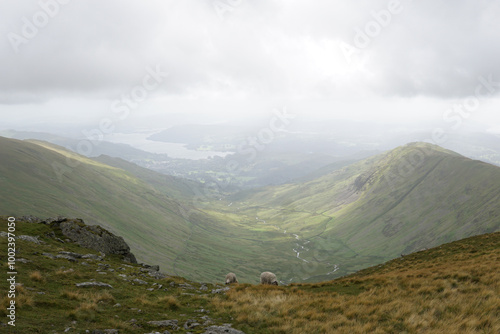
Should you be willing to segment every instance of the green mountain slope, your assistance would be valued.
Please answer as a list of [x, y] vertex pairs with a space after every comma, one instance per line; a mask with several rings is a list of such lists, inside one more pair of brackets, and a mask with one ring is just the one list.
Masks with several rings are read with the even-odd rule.
[[250, 227], [237, 215], [221, 213], [213, 209], [215, 201], [205, 194], [211, 194], [211, 190], [203, 189], [196, 183], [155, 173], [119, 160], [102, 157], [101, 160], [112, 164], [116, 167], [78, 155], [53, 144], [37, 141], [23, 141], [0, 138], [0, 193], [2, 197], [0, 204], [0, 214], [13, 216], [34, 215], [44, 217], [60, 215], [71, 217], [82, 217], [88, 224], [98, 224], [124, 237], [139, 261], [160, 265], [163, 271], [196, 280], [217, 281], [231, 271], [238, 270], [243, 280], [256, 282], [261, 271], [275, 269], [285, 270], [295, 264], [295, 257], [289, 253], [288, 245], [280, 249], [280, 243], [273, 243], [275, 233]]
[[[302, 258], [319, 266], [328, 262], [337, 264], [339, 268], [335, 274], [345, 274], [368, 265], [382, 262], [394, 257], [473, 235], [497, 231], [500, 227], [500, 168], [478, 161], [472, 160], [431, 144], [413, 143], [362, 161], [305, 183], [296, 183], [275, 187], [269, 187], [237, 194], [231, 198], [240, 213], [249, 217], [256, 217], [279, 230], [298, 235], [301, 240]], [[311, 278], [315, 280], [328, 279], [323, 274]], [[308, 273], [316, 273], [315, 268]]]
[[94, 160], [86, 158], [49, 143], [33, 141], [29, 142], [0, 138], [0, 214], [20, 216], [25, 215], [82, 217], [88, 224], [98, 224], [124, 237], [139, 260], [160, 265], [163, 271], [194, 280], [217, 281], [228, 272], [237, 272], [241, 282], [258, 282], [259, 272], [274, 271], [283, 282], [321, 281], [334, 278], [415, 251], [473, 235], [500, 230], [500, 168], [465, 158], [453, 152], [429, 144], [411, 144], [327, 173], [319, 177], [300, 182], [242, 192], [226, 198], [214, 197], [211, 189], [196, 183], [155, 173], [120, 160], [104, 157]]
[[183, 216], [183, 207], [148, 184], [123, 170], [91, 160], [67, 151], [54, 145], [42, 142], [24, 142], [0, 138], [0, 181], [2, 197], [0, 213], [14, 215], [32, 215], [45, 216], [64, 215], [72, 217], [82, 217], [90, 223], [102, 225], [127, 239], [140, 261], [146, 258], [161, 264], [164, 269], [171, 269], [173, 261], [184, 245], [183, 240], [187, 239], [190, 232], [189, 223]]

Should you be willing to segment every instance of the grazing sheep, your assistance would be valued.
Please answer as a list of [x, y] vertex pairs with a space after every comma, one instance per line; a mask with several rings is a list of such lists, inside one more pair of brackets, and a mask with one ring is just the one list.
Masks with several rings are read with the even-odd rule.
[[260, 282], [261, 284], [274, 285], [278, 285], [278, 281], [275, 274], [270, 272], [263, 272], [260, 276]]
[[226, 275], [226, 279], [225, 284], [239, 283], [238, 282], [238, 281], [235, 274], [233, 273], [229, 273]]

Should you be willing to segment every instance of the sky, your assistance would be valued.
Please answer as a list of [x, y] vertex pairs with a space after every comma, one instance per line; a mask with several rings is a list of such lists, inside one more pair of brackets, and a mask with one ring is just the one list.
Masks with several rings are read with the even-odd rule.
[[466, 122], [479, 122], [492, 131], [500, 131], [500, 2], [492, 0], [360, 0], [356, 1], [334, 0], [190, 0], [108, 1], [86, 0], [1, 0], [0, 8], [0, 128], [37, 129], [78, 126], [107, 126], [111, 121], [113, 129], [166, 128], [175, 123], [215, 123], [268, 115], [275, 108], [282, 108], [311, 119], [343, 119], [374, 122], [412, 123], [431, 120], [454, 127]]

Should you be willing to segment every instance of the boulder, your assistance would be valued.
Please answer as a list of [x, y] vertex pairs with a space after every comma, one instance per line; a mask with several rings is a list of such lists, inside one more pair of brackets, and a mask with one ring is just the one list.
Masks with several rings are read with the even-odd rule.
[[130, 248], [122, 237], [117, 236], [113, 234], [101, 227], [96, 225], [85, 225], [82, 220], [69, 220], [65, 218], [59, 218], [56, 220], [49, 221], [52, 226], [60, 228], [62, 234], [74, 242], [83, 247], [90, 248], [106, 254], [115, 254], [122, 255], [124, 260], [131, 263], [137, 263], [135, 256], [130, 252]]

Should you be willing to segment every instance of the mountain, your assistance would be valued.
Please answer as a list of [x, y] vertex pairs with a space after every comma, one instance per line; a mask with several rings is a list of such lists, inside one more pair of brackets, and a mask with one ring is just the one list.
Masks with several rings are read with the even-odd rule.
[[87, 158], [50, 143], [39, 141], [22, 141], [0, 137], [0, 193], [2, 197], [0, 204], [0, 214], [16, 216], [33, 215], [44, 217], [62, 216], [83, 218], [87, 223], [100, 225], [123, 237], [139, 261], [157, 263], [166, 272], [197, 280], [215, 281], [230, 270], [240, 270], [242, 278], [254, 282], [258, 280], [254, 273], [263, 268], [285, 268], [294, 265], [294, 256], [287, 256], [288, 246], [278, 252], [271, 241], [274, 235], [250, 227], [236, 215], [221, 213], [213, 209], [222, 202], [212, 187], [156, 173], [118, 159], [101, 156], [100, 161]]
[[[498, 310], [500, 303], [500, 233], [486, 234], [465, 239], [393, 260], [338, 279], [312, 284], [291, 284], [287, 286], [270, 286], [242, 284], [223, 287], [224, 276], [219, 277], [217, 284], [195, 282], [163, 273], [154, 265], [125, 263], [120, 255], [111, 253], [102, 254], [95, 248], [83, 248], [77, 235], [71, 241], [63, 233], [62, 224], [77, 225], [83, 229], [94, 230], [78, 219], [39, 220], [34, 217], [17, 217], [15, 221], [16, 243], [15, 281], [5, 279], [0, 281], [1, 291], [15, 292], [15, 298], [9, 298], [7, 292], [0, 297], [0, 327], [4, 332], [29, 333], [153, 333], [161, 332], [217, 334], [293, 333], [498, 333], [500, 329]], [[0, 247], [7, 249], [8, 219], [0, 216]], [[15, 327], [6, 324], [13, 319], [10, 309], [11, 300], [15, 302]], [[7, 261], [2, 261], [2, 269], [7, 272]]]
[[24, 215], [81, 217], [88, 223], [100, 225], [123, 237], [139, 261], [158, 263], [165, 272], [195, 280], [216, 281], [230, 271], [239, 273], [240, 282], [258, 282], [258, 272], [269, 270], [275, 272], [283, 283], [326, 280], [345, 275], [408, 253], [473, 235], [498, 231], [500, 227], [500, 168], [466, 158], [455, 153], [430, 144], [415, 143], [348, 165], [332, 165], [295, 182], [282, 185], [249, 190], [228, 196], [209, 183], [202, 184], [156, 173], [121, 160], [103, 156], [97, 159], [89, 159], [49, 143], [38, 141], [23, 141], [0, 138], [0, 214], [20, 216]]
[[405, 254], [474, 235], [499, 231], [500, 224], [500, 168], [483, 162], [472, 160], [434, 145], [422, 143], [412, 143], [334, 171], [310, 181], [263, 188], [239, 193], [229, 199], [240, 215], [257, 218], [269, 227], [295, 237], [297, 243], [294, 251], [310, 268], [296, 271], [313, 280], [323, 280], [329, 277], [317, 273], [322, 266], [335, 264], [336, 274], [345, 274]]
[[[126, 171], [76, 154], [49, 143], [36, 141], [22, 141], [0, 138], [0, 182], [2, 198], [0, 205], [0, 213], [11, 215], [27, 215], [48, 216], [63, 215], [71, 217], [81, 217], [90, 223], [101, 225], [124, 237], [131, 246], [139, 259], [153, 261], [161, 264], [164, 269], [173, 271], [176, 257], [183, 248], [190, 233], [190, 224], [197, 219], [197, 213], [187, 204], [181, 204], [178, 199], [161, 191]], [[170, 182], [171, 193], [187, 194], [189, 185], [184, 188]], [[193, 214], [186, 220], [187, 213], [191, 210]]]

